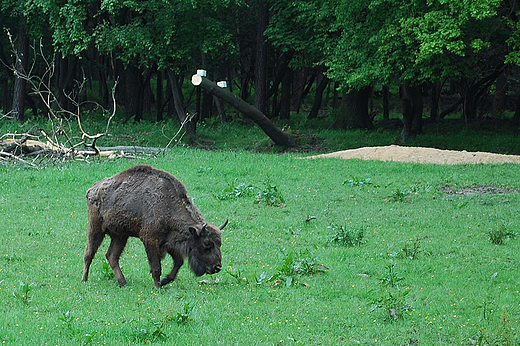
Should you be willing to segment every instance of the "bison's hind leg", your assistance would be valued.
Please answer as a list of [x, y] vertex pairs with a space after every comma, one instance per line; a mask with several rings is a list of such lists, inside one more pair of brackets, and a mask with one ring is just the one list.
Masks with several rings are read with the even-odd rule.
[[111, 242], [107, 252], [106, 257], [111, 267], [118, 282], [121, 286], [125, 286], [127, 283], [119, 265], [119, 260], [122, 253], [127, 243], [128, 237], [116, 237], [111, 237]]
[[104, 238], [105, 234], [101, 231], [101, 227], [95, 222], [89, 221], [88, 229], [87, 233], [88, 239], [86, 251], [84, 257], [84, 269], [82, 279], [84, 282], [88, 280], [89, 269], [93, 259], [96, 253]]

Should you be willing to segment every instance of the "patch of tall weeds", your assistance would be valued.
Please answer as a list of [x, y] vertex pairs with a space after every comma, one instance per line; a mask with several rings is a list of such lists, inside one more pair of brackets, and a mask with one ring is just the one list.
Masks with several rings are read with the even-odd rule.
[[362, 230], [350, 229], [344, 226], [340, 225], [332, 225], [328, 227], [330, 232], [329, 243], [342, 246], [351, 247], [364, 244], [366, 242], [364, 239], [364, 231]]
[[386, 271], [381, 276], [378, 281], [378, 288], [370, 291], [377, 293], [376, 298], [372, 300], [374, 305], [372, 311], [380, 310], [384, 311], [386, 320], [396, 320], [404, 318], [404, 314], [409, 308], [407, 297], [412, 290], [406, 285], [402, 285], [404, 278], [399, 276], [395, 270], [396, 263], [392, 262], [386, 266]]

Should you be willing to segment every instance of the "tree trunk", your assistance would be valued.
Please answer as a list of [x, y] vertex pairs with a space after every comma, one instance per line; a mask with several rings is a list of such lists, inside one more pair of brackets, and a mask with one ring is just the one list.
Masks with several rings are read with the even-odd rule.
[[163, 86], [164, 78], [164, 71], [162, 70], [158, 70], [157, 73], [156, 90], [157, 88], [156, 94], [157, 92], [156, 101], [156, 112], [157, 110], [156, 117], [157, 121], [159, 122], [163, 120], [164, 90]]
[[497, 77], [496, 84], [496, 89], [494, 94], [493, 103], [493, 113], [498, 116], [502, 116], [506, 109], [507, 82], [507, 76], [505, 72], [503, 72]]
[[516, 101], [515, 113], [513, 117], [513, 122], [515, 125], [519, 125], [520, 123], [520, 91], [517, 96]]
[[453, 83], [456, 87], [458, 92], [461, 96], [459, 104], [462, 106], [461, 118], [466, 120], [476, 118], [476, 107], [473, 107], [473, 99], [475, 96], [475, 90], [472, 89], [474, 88], [472, 85], [474, 81], [464, 77], [458, 81]]
[[334, 91], [333, 101], [332, 108], [334, 109], [338, 109], [339, 105], [339, 94], [338, 90], [339, 86], [339, 81], [338, 83], [337, 81], [333, 83]]
[[389, 103], [390, 97], [390, 93], [388, 85], [383, 85], [382, 88], [383, 117], [384, 122], [389, 120], [390, 106], [390, 101]]
[[431, 84], [430, 108], [430, 118], [435, 121], [439, 121], [439, 107], [440, 99], [442, 88], [442, 82], [438, 81], [436, 81], [432, 83]]
[[65, 110], [74, 113], [78, 112], [73, 102], [73, 101], [80, 102], [79, 95], [74, 94], [74, 81], [78, 67], [78, 60], [75, 56], [70, 56], [63, 58], [60, 53], [58, 56], [58, 69], [56, 91], [58, 106], [59, 109]]
[[287, 75], [292, 71], [288, 66], [291, 60], [295, 53], [291, 51], [282, 55], [279, 59], [281, 62], [278, 67], [276, 73], [276, 77], [273, 82], [271, 87], [268, 91], [266, 95], [266, 99], [270, 99], [278, 90], [279, 86], [283, 81], [287, 79]]
[[411, 86], [410, 84], [406, 84], [401, 87], [401, 97], [403, 101], [403, 127], [400, 139], [400, 144], [404, 144], [407, 138], [422, 133], [422, 125], [423, 105], [421, 85], [417, 85]]
[[319, 110], [321, 109], [321, 106], [323, 97], [323, 93], [329, 81], [329, 79], [322, 73], [324, 72], [320, 72], [318, 77], [317, 79], [315, 95], [313, 105], [308, 115], [308, 119], [312, 119], [317, 118]]
[[287, 68], [283, 76], [281, 84], [280, 107], [280, 119], [290, 119], [291, 103], [291, 96], [292, 74], [292, 70]]
[[[292, 70], [288, 66], [291, 60], [294, 55], [294, 51], [289, 51], [281, 56], [279, 59], [281, 62], [278, 67], [276, 73], [276, 77], [273, 82], [271, 87], [267, 93], [266, 98], [268, 100], [272, 98], [272, 110], [271, 118], [278, 116], [282, 119], [290, 119], [291, 103]], [[280, 101], [278, 104], [278, 95]], [[280, 83], [281, 85], [281, 91], [280, 88]]]
[[14, 118], [19, 121], [24, 121], [26, 85], [27, 71], [29, 48], [29, 40], [26, 31], [25, 23], [22, 22], [22, 18], [20, 18], [19, 30], [18, 35], [17, 53], [15, 67], [14, 91], [12, 113]]
[[214, 83], [196, 74], [192, 76], [192, 82], [195, 86], [199, 86], [208, 92], [218, 97], [227, 102], [247, 117], [251, 119], [273, 140], [275, 144], [287, 147], [293, 147], [297, 144], [294, 138], [278, 129], [264, 114], [254, 107], [250, 105], [229, 91], [219, 87]]
[[139, 122], [142, 118], [143, 105], [142, 82], [140, 79], [141, 75], [140, 71], [136, 66], [129, 65], [124, 71], [124, 77], [123, 79], [124, 83], [125, 99], [126, 121], [129, 121], [133, 116], [135, 121]]
[[[13, 83], [14, 78], [7, 74], [2, 73], [0, 76], [0, 108], [4, 114], [12, 110], [12, 103], [13, 99], [11, 95], [11, 83]], [[4, 52], [3, 47], [0, 46], [0, 61], [7, 62], [10, 60], [7, 57]]]
[[338, 115], [334, 123], [334, 128], [345, 129], [349, 128], [362, 129], [373, 129], [373, 123], [368, 111], [368, 104], [371, 87], [365, 87], [359, 90], [351, 90], [344, 93], [339, 110]]
[[258, 0], [258, 18], [256, 46], [255, 77], [255, 107], [265, 115], [267, 112], [267, 57], [267, 47], [264, 32], [267, 28], [269, 17], [269, 6], [266, 0]]
[[186, 121], [186, 114], [183, 103], [183, 96], [179, 86], [178, 80], [176, 75], [171, 70], [167, 70], [168, 79], [170, 83], [174, 104], [175, 111], [177, 114], [178, 118], [184, 126], [184, 129], [187, 134], [191, 136], [194, 136], [196, 132], [196, 118], [190, 121]]
[[205, 92], [202, 93], [202, 98], [201, 111], [199, 115], [198, 120], [201, 120], [210, 118], [212, 113], [213, 105], [213, 97], [212, 95]]
[[[142, 95], [141, 97], [143, 98], [142, 103], [143, 115], [146, 114], [151, 114], [152, 112], [153, 106], [156, 102], [154, 93], [153, 93], [150, 81], [150, 78], [145, 78], [143, 82], [142, 89]], [[150, 74], [150, 71], [147, 73]], [[151, 74], [153, 75], [153, 71]]]
[[298, 70], [293, 72], [293, 98], [292, 103], [294, 106], [295, 113], [299, 113], [303, 102], [303, 94], [307, 77], [306, 71], [302, 70]]
[[215, 106], [216, 106], [219, 117], [221, 123], [223, 123], [227, 122], [225, 110], [224, 106], [221, 99], [215, 96], [212, 96], [215, 98], [213, 99]]
[[462, 116], [465, 120], [477, 118], [477, 109], [479, 101], [489, 89], [499, 75], [503, 73], [504, 65], [497, 66], [493, 72], [477, 81], [474, 79], [466, 78], [462, 78], [459, 85], [461, 96], [463, 100], [463, 112]]

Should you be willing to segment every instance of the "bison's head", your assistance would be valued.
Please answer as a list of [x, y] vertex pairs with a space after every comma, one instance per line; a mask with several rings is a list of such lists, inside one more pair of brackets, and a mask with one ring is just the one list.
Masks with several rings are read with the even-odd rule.
[[204, 274], [213, 274], [218, 272], [222, 269], [221, 258], [221, 239], [222, 229], [226, 226], [227, 221], [219, 227], [208, 223], [203, 225], [198, 229], [195, 227], [190, 227], [190, 231], [193, 237], [193, 240], [191, 248], [188, 254], [190, 267], [197, 276], [201, 276]]

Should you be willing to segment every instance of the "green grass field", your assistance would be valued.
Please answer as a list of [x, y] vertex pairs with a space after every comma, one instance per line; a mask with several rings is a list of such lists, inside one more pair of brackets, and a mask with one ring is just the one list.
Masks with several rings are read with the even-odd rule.
[[[302, 160], [300, 154], [261, 154], [242, 151], [214, 152], [178, 147], [164, 157], [136, 160], [93, 160], [86, 162], [54, 163], [36, 170], [15, 164], [0, 166], [0, 312], [0, 340], [3, 345], [414, 345], [520, 345], [520, 266], [517, 212], [520, 208], [520, 171], [516, 165], [469, 165], [443, 166], [332, 159]], [[138, 238], [130, 241], [120, 261], [129, 286], [119, 288], [104, 258], [109, 240], [105, 240], [94, 260], [88, 283], [81, 283], [87, 224], [85, 192], [93, 183], [139, 163], [147, 163], [172, 173], [186, 185], [188, 192], [209, 222], [230, 221], [223, 235], [223, 270], [215, 275], [196, 278], [185, 265], [174, 282], [159, 290], [154, 289], [144, 249]], [[445, 186], [458, 190], [472, 186], [473, 194], [447, 194]], [[487, 193], [473, 186], [502, 188], [502, 193]], [[171, 268], [171, 258], [163, 260], [163, 273]]]

